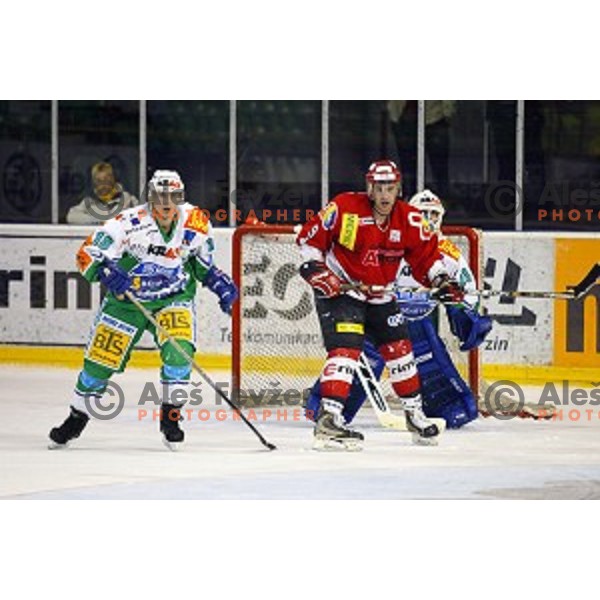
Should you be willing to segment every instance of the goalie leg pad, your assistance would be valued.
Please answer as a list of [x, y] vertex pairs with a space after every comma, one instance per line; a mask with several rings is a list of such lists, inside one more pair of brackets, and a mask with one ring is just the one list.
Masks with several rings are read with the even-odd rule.
[[477, 418], [478, 412], [476, 401], [473, 393], [461, 377], [451, 359], [443, 343], [429, 318], [408, 323], [421, 382], [423, 401], [423, 410], [428, 417], [437, 417], [445, 419], [449, 428], [457, 428]]

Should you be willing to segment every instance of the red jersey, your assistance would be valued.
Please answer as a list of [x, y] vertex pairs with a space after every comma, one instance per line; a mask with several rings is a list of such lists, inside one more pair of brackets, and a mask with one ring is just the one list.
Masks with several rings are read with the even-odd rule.
[[395, 281], [401, 261], [405, 259], [411, 267], [415, 279], [423, 284], [429, 283], [428, 274], [435, 262], [443, 260], [438, 248], [438, 239], [425, 223], [420, 212], [401, 200], [397, 200], [391, 213], [384, 225], [376, 225], [371, 202], [367, 194], [349, 192], [338, 195], [323, 209], [302, 227], [297, 239], [298, 245], [312, 247], [322, 253], [328, 265], [337, 275], [351, 283], [361, 283], [369, 285], [389, 285]]

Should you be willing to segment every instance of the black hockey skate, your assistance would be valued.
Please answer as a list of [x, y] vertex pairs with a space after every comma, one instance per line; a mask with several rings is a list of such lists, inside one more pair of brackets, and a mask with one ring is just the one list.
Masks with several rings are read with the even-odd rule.
[[179, 423], [182, 420], [180, 408], [177, 407], [171, 404], [163, 404], [161, 412], [160, 430], [163, 435], [163, 444], [172, 451], [179, 450], [184, 440], [185, 435], [183, 430], [180, 428]]
[[440, 428], [434, 423], [425, 415], [419, 402], [414, 404], [412, 403], [405, 403], [404, 409], [406, 420], [407, 430], [412, 433], [412, 440], [415, 445], [422, 445], [433, 446], [438, 444], [438, 438], [440, 434]]
[[335, 450], [352, 451], [358, 451], [362, 450], [362, 443], [364, 440], [362, 433], [355, 431], [347, 427], [341, 414], [342, 407], [341, 403], [323, 398], [322, 405], [314, 429], [314, 438], [313, 449], [321, 451]]
[[63, 423], [58, 427], [52, 428], [49, 434], [50, 442], [47, 448], [52, 449], [64, 448], [73, 439], [79, 437], [89, 421], [89, 416], [83, 412], [71, 407], [71, 413]]

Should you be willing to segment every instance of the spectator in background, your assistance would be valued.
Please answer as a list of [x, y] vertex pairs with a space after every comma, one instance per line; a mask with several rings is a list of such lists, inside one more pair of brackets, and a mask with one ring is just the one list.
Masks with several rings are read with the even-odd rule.
[[[449, 173], [448, 169], [449, 147], [449, 136], [450, 120], [456, 111], [456, 101], [448, 100], [425, 101], [425, 147], [431, 171], [426, 171], [425, 186], [437, 188], [441, 198], [447, 198], [449, 194]], [[400, 159], [400, 164], [403, 175], [403, 191], [406, 198], [410, 197], [416, 193], [417, 163], [417, 101], [389, 100], [388, 105], [388, 111]]]
[[81, 225], [96, 225], [101, 224], [109, 218], [113, 217], [121, 211], [132, 207], [138, 204], [137, 198], [124, 190], [122, 185], [117, 182], [112, 165], [106, 162], [100, 162], [93, 165], [91, 170], [92, 186], [91, 194], [83, 198], [80, 203], [70, 208], [66, 217], [67, 223]]

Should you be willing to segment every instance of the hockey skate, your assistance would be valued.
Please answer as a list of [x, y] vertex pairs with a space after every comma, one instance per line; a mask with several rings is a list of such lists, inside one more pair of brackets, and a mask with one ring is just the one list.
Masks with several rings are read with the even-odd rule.
[[163, 436], [163, 442], [168, 449], [172, 451], [178, 451], [182, 446], [185, 436], [184, 431], [180, 428], [179, 423], [182, 419], [180, 412], [180, 408], [170, 404], [163, 404], [161, 412], [160, 431]]
[[342, 450], [343, 451], [358, 451], [362, 450], [362, 444], [364, 437], [361, 433], [350, 429], [346, 426], [341, 413], [342, 409], [342, 404], [332, 400], [325, 398], [322, 401], [321, 409], [314, 428], [314, 438], [313, 449], [320, 451]]
[[420, 395], [415, 398], [403, 399], [402, 402], [406, 420], [407, 429], [412, 435], [412, 440], [415, 445], [433, 446], [438, 444], [438, 439], [440, 432], [439, 427], [425, 415], [422, 408]]
[[58, 427], [52, 428], [49, 434], [50, 442], [47, 448], [52, 449], [65, 448], [71, 440], [79, 437], [89, 420], [89, 416], [83, 412], [71, 407], [71, 413], [63, 423]]

